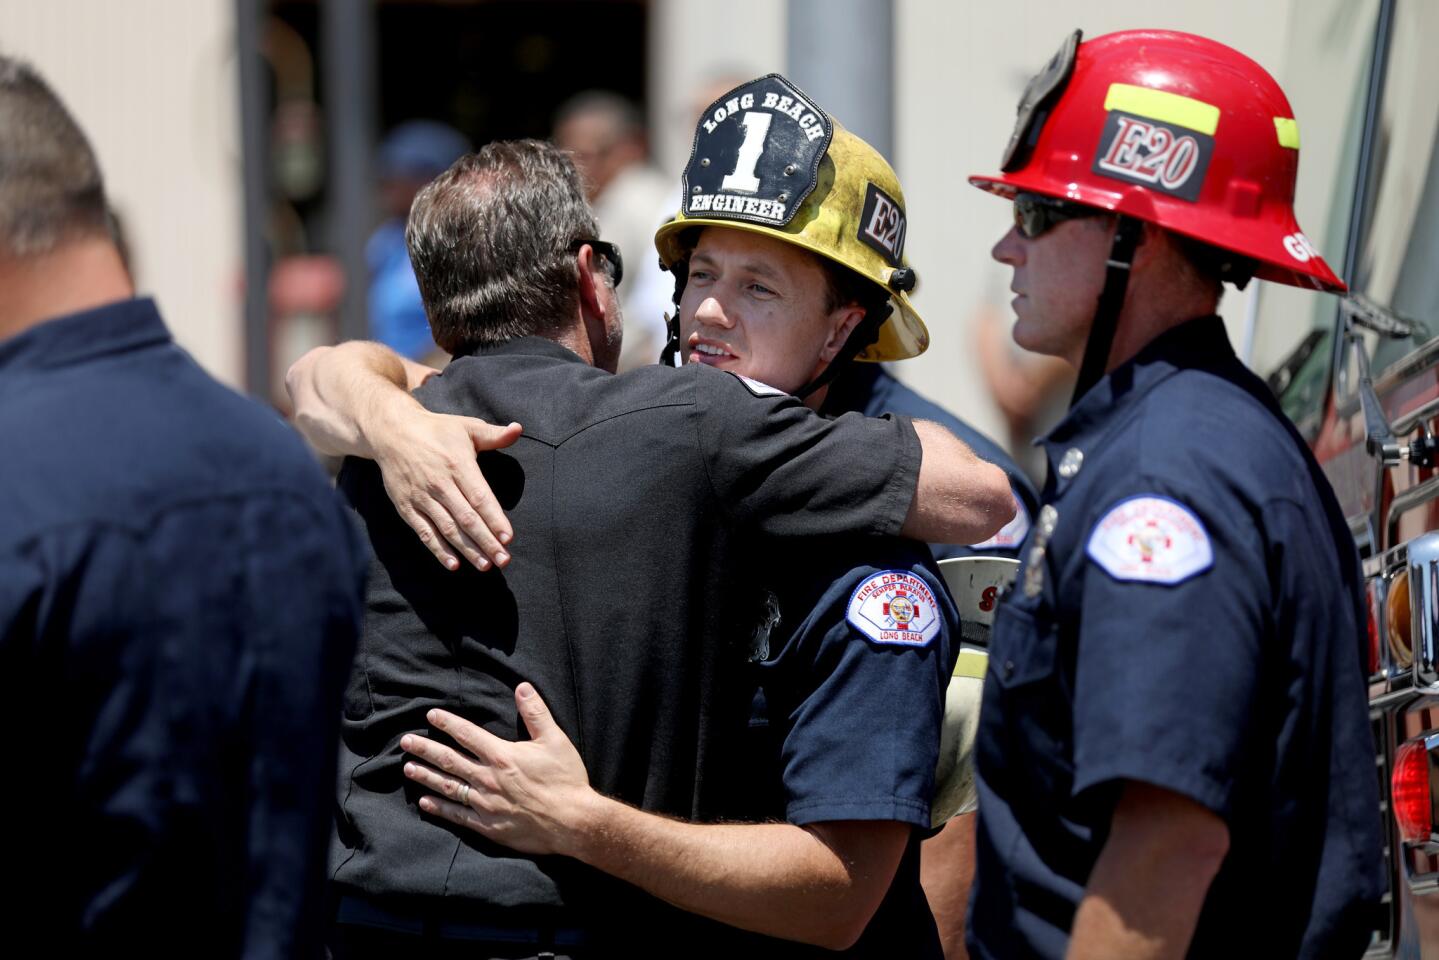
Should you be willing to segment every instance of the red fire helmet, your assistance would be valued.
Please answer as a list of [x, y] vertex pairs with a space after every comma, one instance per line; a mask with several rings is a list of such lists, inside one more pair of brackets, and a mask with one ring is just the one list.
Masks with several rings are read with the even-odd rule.
[[999, 175], [970, 177], [973, 185], [1009, 198], [1022, 191], [1093, 205], [1148, 222], [1257, 261], [1256, 276], [1281, 283], [1336, 292], [1347, 289], [1299, 228], [1292, 210], [1300, 143], [1292, 109], [1276, 81], [1259, 64], [1225, 45], [1194, 35], [1170, 31], [1138, 30], [1113, 33], [1081, 43], [1078, 30], [1030, 83], [1020, 103], [1017, 123]]

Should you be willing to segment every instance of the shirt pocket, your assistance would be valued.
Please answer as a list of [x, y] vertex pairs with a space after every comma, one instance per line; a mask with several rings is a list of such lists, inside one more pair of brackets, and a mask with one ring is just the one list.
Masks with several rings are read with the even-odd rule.
[[997, 613], [989, 671], [999, 694], [993, 699], [999, 715], [991, 718], [990, 730], [998, 730], [1006, 743], [1006, 763], [1024, 771], [1023, 778], [1031, 781], [1031, 786], [1044, 794], [1067, 796], [1073, 775], [1071, 682], [1063, 669], [1058, 626], [1045, 610], [1011, 602], [1003, 604]]
[[1000, 604], [997, 612], [989, 668], [1001, 688], [1008, 692], [1021, 693], [1031, 686], [1057, 681], [1057, 655], [1058, 637], [1053, 620], [1040, 609], [1026, 607], [1013, 601]]
[[375, 709], [372, 695], [368, 665], [368, 652], [361, 641], [352, 662], [344, 696], [343, 709], [344, 719], [352, 721], [364, 721], [372, 715]]

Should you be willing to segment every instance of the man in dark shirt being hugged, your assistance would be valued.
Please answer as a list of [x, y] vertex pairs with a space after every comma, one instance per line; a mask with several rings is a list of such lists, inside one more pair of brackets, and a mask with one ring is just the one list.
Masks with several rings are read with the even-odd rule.
[[31, 68], [0, 55], [0, 451], [0, 722], [19, 747], [0, 809], [11, 835], [6, 913], [37, 935], [54, 955], [176, 955], [289, 958], [320, 955], [324, 852], [340, 698], [358, 630], [364, 551], [339, 501], [303, 444], [277, 417], [216, 383], [174, 344], [151, 299], [138, 299], [109, 228], [100, 170], [85, 136], [41, 78]]

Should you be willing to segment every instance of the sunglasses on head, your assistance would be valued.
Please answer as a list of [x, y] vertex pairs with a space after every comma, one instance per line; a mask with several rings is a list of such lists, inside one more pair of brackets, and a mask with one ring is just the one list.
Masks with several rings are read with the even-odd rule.
[[623, 260], [619, 249], [615, 244], [596, 239], [582, 238], [570, 243], [569, 252], [576, 253], [582, 245], [589, 245], [595, 254], [607, 261], [612, 269], [613, 286], [618, 287], [623, 277]]
[[1101, 216], [1107, 214], [1104, 210], [1042, 195], [1022, 192], [1016, 194], [1013, 200], [1014, 223], [1021, 235], [1029, 239], [1038, 238], [1060, 223], [1068, 220]]

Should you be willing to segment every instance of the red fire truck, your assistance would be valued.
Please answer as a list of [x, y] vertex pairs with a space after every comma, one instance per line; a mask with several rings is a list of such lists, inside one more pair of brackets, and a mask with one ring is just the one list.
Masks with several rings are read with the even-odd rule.
[[1301, 298], [1271, 286], [1261, 292], [1245, 326], [1244, 339], [1255, 366], [1274, 369], [1268, 382], [1309, 441], [1333, 484], [1364, 559], [1370, 613], [1368, 625], [1369, 700], [1384, 807], [1390, 887], [1386, 913], [1368, 957], [1439, 957], [1439, 70], [1439, 4], [1428, 0], [1322, 0], [1296, 6], [1291, 25], [1285, 84], [1313, 136], [1300, 166], [1301, 220], [1320, 224], [1321, 248], [1352, 288], [1350, 296]]

